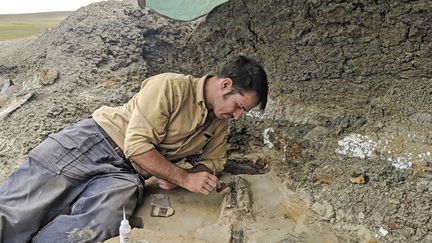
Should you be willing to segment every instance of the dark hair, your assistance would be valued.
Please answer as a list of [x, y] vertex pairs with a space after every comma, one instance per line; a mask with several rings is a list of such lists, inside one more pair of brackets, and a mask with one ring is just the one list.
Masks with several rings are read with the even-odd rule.
[[267, 75], [264, 69], [258, 62], [253, 59], [243, 56], [237, 56], [232, 59], [226, 64], [217, 72], [217, 76], [232, 79], [233, 83], [233, 89], [241, 94], [251, 91], [256, 93], [261, 110], [265, 109], [267, 102], [268, 88], [267, 79]]

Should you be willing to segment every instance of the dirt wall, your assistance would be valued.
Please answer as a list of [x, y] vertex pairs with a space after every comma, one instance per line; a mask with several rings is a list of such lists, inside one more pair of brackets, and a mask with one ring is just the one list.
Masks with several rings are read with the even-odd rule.
[[[259, 151], [261, 146], [269, 146], [283, 158], [273, 163], [273, 174], [287, 185], [288, 190], [298, 191], [305, 190], [313, 196], [303, 198], [311, 208], [335, 229], [353, 233], [353, 242], [374, 238], [384, 242], [426, 242], [431, 240], [431, 173], [432, 83], [432, 20], [432, 4], [428, 1], [229, 1], [213, 10], [199, 27], [181, 54], [182, 60], [193, 60], [190, 64], [183, 66], [186, 71], [214, 69], [214, 63], [222, 62], [234, 54], [252, 55], [262, 62], [268, 71], [270, 84], [270, 102], [265, 114], [251, 113], [240, 123], [233, 124], [230, 140], [231, 153], [246, 153]], [[351, 175], [364, 175], [370, 180], [365, 184], [354, 184], [350, 182]], [[382, 228], [390, 232], [384, 236], [378, 231]]]

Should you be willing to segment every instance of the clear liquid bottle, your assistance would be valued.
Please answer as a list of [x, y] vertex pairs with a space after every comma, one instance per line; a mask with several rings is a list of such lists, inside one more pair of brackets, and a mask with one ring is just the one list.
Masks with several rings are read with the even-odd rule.
[[119, 233], [120, 243], [130, 243], [131, 241], [130, 235], [131, 231], [131, 226], [129, 225], [129, 221], [126, 219], [124, 205], [123, 208], [123, 219], [121, 222], [119, 229]]

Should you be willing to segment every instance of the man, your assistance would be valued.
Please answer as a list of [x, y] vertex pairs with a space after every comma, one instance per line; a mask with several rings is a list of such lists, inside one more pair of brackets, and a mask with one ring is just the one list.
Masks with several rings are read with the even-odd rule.
[[[84, 120], [49, 137], [30, 152], [28, 160], [12, 175], [0, 189], [0, 242], [97, 242], [118, 235], [118, 227], [122, 217], [123, 204], [129, 216], [142, 199], [144, 181], [142, 177], [153, 176], [158, 178], [159, 186], [165, 190], [180, 186], [190, 191], [207, 195], [221, 186], [215, 174], [223, 169], [226, 158], [226, 138], [229, 118], [238, 119], [244, 113], [259, 105], [262, 110], [266, 107], [268, 89], [266, 73], [256, 61], [239, 55], [223, 67], [216, 76], [206, 75], [200, 79], [180, 74], [166, 73], [148, 78], [142, 83], [141, 90], [127, 103], [120, 107], [101, 107], [93, 113], [93, 118]], [[190, 171], [183, 169], [173, 163], [192, 155], [201, 158]]]

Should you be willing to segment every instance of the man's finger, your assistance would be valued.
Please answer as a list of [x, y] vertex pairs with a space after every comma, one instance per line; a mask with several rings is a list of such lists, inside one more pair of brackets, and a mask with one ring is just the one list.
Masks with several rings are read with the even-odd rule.
[[223, 182], [219, 180], [217, 182], [217, 187], [215, 188], [220, 189], [224, 186], [224, 182]]
[[217, 187], [217, 182], [213, 181], [210, 179], [206, 180], [205, 179], [205, 183], [211, 186], [213, 189]]
[[201, 188], [200, 192], [199, 190], [200, 193], [205, 195], [209, 195], [210, 192], [204, 188]]
[[214, 190], [214, 187], [210, 186], [212, 185], [207, 184], [203, 184], [203, 187], [206, 191], [211, 192]]
[[208, 176], [209, 179], [216, 183], [217, 183], [219, 179], [217, 179], [219, 178], [214, 175], [210, 174]]

